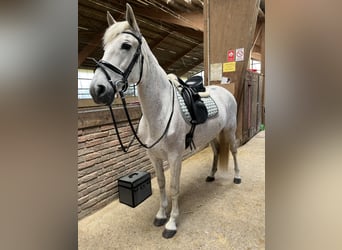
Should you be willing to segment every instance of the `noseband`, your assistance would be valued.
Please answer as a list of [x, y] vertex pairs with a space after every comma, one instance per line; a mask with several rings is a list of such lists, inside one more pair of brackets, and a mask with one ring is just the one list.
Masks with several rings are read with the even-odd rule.
[[[121, 33], [129, 34], [136, 38], [139, 43], [139, 44], [133, 57], [130, 63], [125, 71], [123, 72], [117, 67], [108, 62], [104, 60], [97, 61], [96, 59], [92, 58], [92, 59], [96, 64], [96, 69], [100, 68], [105, 75], [107, 80], [110, 84], [114, 91], [114, 95], [117, 91], [117, 87], [120, 83], [124, 85], [123, 89], [118, 92], [125, 92], [128, 88], [128, 80], [127, 80], [132, 70], [140, 55], [141, 55], [140, 73], [138, 82], [136, 84], [137, 86], [140, 82], [142, 77], [143, 67], [144, 57], [141, 53], [141, 47], [142, 43], [141, 36], [137, 36], [137, 35], [133, 33], [128, 31], [125, 31]], [[107, 69], [108, 69], [122, 76], [122, 79], [116, 80], [118, 81], [113, 82], [108, 72], [107, 73]]]

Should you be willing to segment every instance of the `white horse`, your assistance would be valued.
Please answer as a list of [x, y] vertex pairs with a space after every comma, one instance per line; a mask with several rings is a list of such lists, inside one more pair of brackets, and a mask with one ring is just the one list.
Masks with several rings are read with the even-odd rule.
[[[110, 105], [113, 101], [115, 93], [123, 94], [129, 82], [138, 82], [137, 88], [143, 116], [140, 121], [138, 135], [143, 143], [149, 146], [147, 153], [155, 169], [160, 191], [160, 207], [155, 217], [154, 225], [159, 226], [166, 224], [162, 236], [169, 239], [174, 236], [177, 230], [177, 219], [179, 215], [178, 200], [180, 189], [180, 180], [182, 157], [185, 151], [185, 136], [189, 131], [191, 127], [183, 118], [175, 93], [175, 87], [171, 85], [165, 72], [160, 66], [151, 51], [146, 41], [141, 34], [131, 7], [127, 3], [126, 10], [126, 21], [116, 22], [108, 11], [107, 18], [109, 26], [103, 37], [104, 51], [103, 57], [98, 63], [90, 88], [90, 92], [95, 102]], [[208, 91], [218, 107], [218, 115], [197, 126], [195, 131], [193, 140], [195, 145], [200, 148], [210, 143], [214, 154], [213, 164], [209, 175], [205, 181], [213, 181], [218, 166], [223, 169], [228, 170], [229, 147], [233, 155], [235, 172], [234, 183], [241, 183], [236, 156], [237, 150], [235, 143], [236, 119], [236, 102], [232, 94], [224, 88], [217, 86], [206, 86]], [[171, 192], [172, 208], [169, 220], [166, 211], [168, 203], [165, 187], [165, 179], [163, 165], [164, 160], [168, 161], [171, 177]]]

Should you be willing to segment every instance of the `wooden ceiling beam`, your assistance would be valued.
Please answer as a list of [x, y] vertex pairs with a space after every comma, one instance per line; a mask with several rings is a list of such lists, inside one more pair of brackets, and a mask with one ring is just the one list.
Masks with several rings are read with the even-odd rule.
[[80, 67], [80, 66], [91, 53], [94, 52], [101, 43], [103, 35], [103, 33], [97, 33], [92, 39], [78, 54], [78, 67]]
[[199, 45], [194, 46], [180, 54], [179, 55], [178, 53], [176, 58], [172, 58], [174, 59], [170, 62], [166, 64], [162, 65], [164, 69], [166, 69], [173, 65], [175, 62], [179, 60], [186, 55], [202, 44], [197, 44]]
[[165, 11], [157, 10], [151, 7], [147, 8], [134, 6], [134, 13], [139, 16], [146, 18], [163, 21], [168, 23], [190, 28], [203, 32], [204, 30], [204, 22], [203, 13], [201, 12], [193, 12], [185, 13], [187, 12], [177, 13], [178, 17], [176, 17], [172, 15]]
[[186, 67], [179, 71], [176, 71], [176, 72], [178, 76], [182, 76], [193, 69], [197, 67], [203, 63], [203, 60], [200, 61], [194, 65], [189, 65], [189, 67]]
[[159, 39], [158, 40], [154, 40], [153, 43], [152, 42], [149, 46], [151, 50], [153, 50], [157, 47], [164, 41], [169, 37], [169, 35], [173, 34], [171, 33], [169, 33]]
[[173, 16], [164, 12], [157, 12], [153, 10], [142, 10], [138, 9], [136, 12], [142, 16], [146, 15], [147, 12], [148, 14], [149, 15], [144, 17], [150, 18], [156, 20], [158, 20], [177, 25], [194, 29], [203, 32], [204, 30], [204, 24], [203, 13], [199, 12], [185, 13], [178, 13], [179, 17], [179, 18]]

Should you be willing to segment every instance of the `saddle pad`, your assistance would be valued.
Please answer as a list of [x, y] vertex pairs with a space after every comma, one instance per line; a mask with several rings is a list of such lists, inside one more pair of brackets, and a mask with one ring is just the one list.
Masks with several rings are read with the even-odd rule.
[[[216, 104], [214, 100], [209, 96], [210, 97], [201, 98], [207, 109], [208, 113], [208, 119], [215, 117], [218, 113], [218, 109]], [[191, 125], [191, 116], [189, 111], [187, 107], [183, 98], [179, 92], [179, 91], [176, 90], [177, 99], [181, 109], [183, 118], [187, 123]]]

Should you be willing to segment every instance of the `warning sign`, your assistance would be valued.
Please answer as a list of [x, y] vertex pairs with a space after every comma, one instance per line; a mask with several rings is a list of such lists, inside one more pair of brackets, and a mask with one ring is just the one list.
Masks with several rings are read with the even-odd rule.
[[244, 61], [244, 48], [239, 48], [237, 49], [236, 50], [236, 61]]
[[223, 72], [235, 72], [236, 70], [236, 62], [226, 62], [228, 63], [224, 63], [223, 66]]
[[228, 50], [227, 55], [227, 60], [228, 62], [232, 62], [235, 61], [235, 50]]

